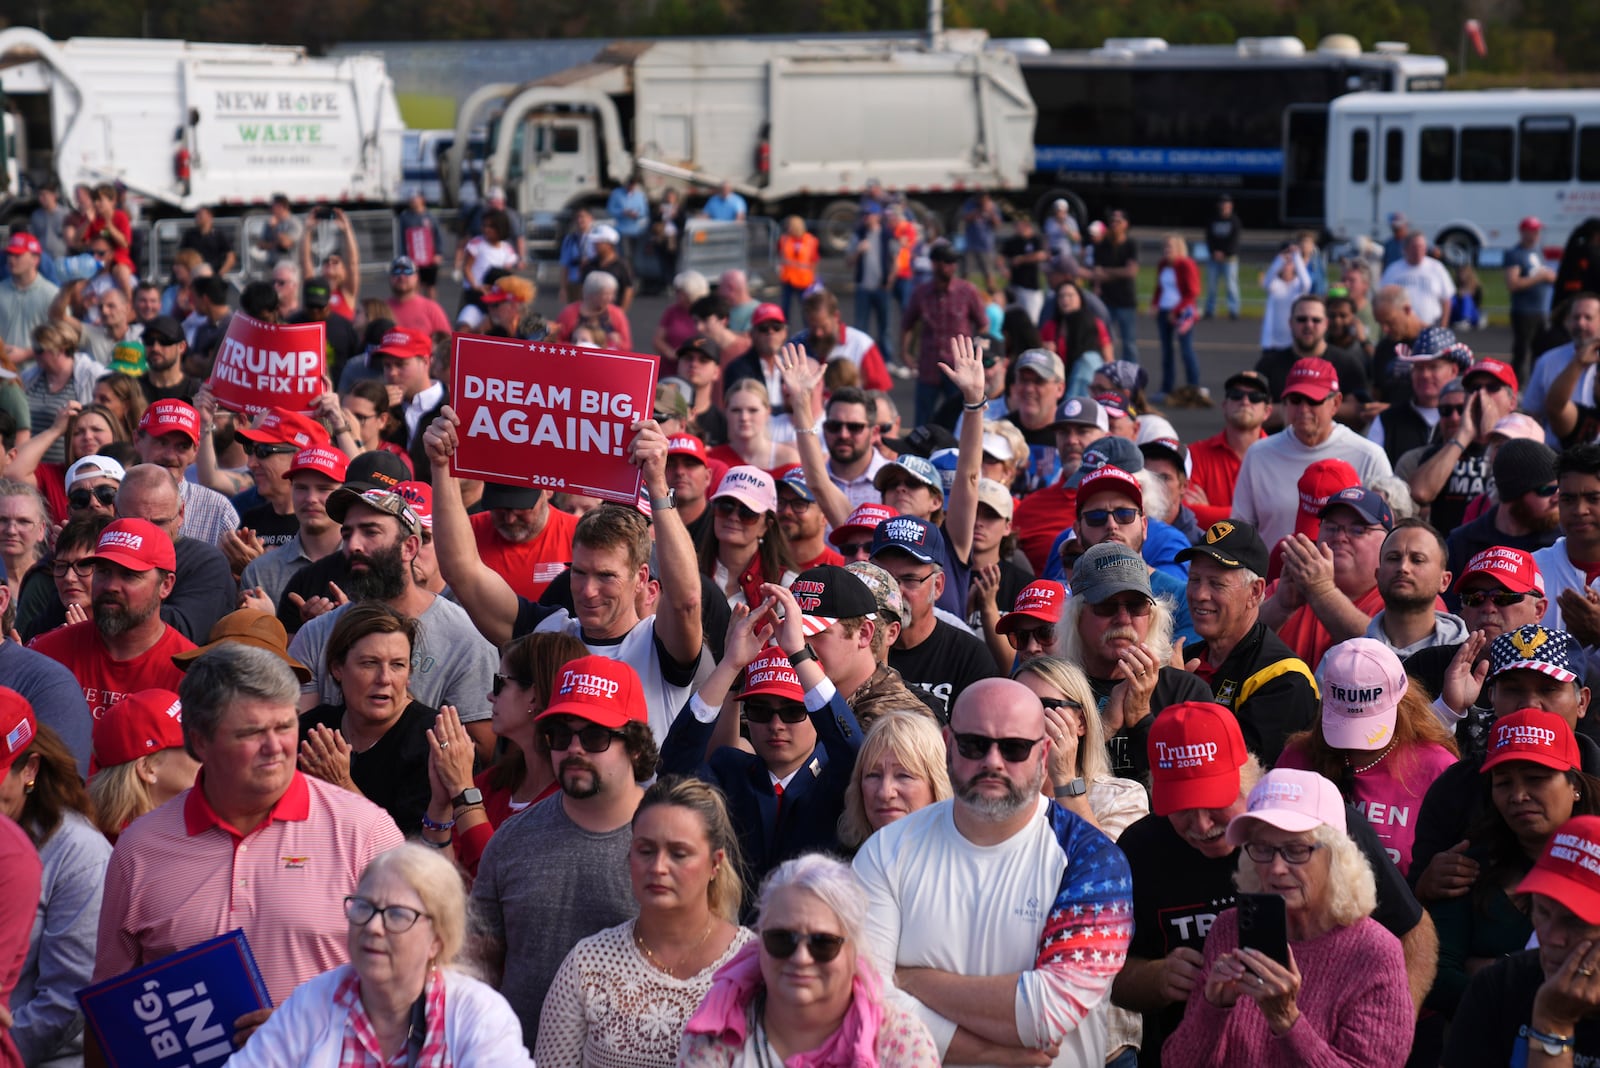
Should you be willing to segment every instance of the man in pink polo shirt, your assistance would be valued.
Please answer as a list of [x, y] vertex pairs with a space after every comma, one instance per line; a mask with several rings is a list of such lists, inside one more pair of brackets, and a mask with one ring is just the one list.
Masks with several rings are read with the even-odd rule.
[[[194, 787], [129, 825], [119, 838], [106, 875], [94, 975], [97, 982], [240, 927], [247, 936], [274, 1004], [280, 1004], [297, 985], [347, 961], [347, 925], [341, 905], [372, 858], [404, 841], [389, 814], [358, 795], [301, 774], [296, 768], [299, 683], [283, 658], [265, 650], [229, 642], [193, 661], [180, 684], [185, 749], [204, 765]], [[265, 1010], [234, 1021], [239, 1043], [270, 1014]]]

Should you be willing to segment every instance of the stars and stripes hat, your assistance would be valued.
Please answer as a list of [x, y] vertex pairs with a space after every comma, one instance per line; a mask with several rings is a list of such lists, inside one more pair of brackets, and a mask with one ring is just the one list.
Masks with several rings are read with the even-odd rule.
[[1549, 629], [1539, 624], [1530, 624], [1501, 634], [1493, 640], [1489, 649], [1490, 669], [1487, 679], [1492, 682], [1498, 676], [1511, 670], [1533, 670], [1562, 682], [1584, 684], [1585, 656], [1583, 648], [1576, 638], [1565, 632]]
[[29, 746], [37, 733], [37, 724], [31, 703], [19, 693], [8, 688], [0, 687], [0, 774], [7, 772], [17, 759]]
[[808, 637], [819, 633], [840, 620], [863, 617], [875, 618], [877, 601], [869, 588], [858, 576], [837, 565], [820, 565], [800, 573], [789, 587], [802, 612], [802, 629]]

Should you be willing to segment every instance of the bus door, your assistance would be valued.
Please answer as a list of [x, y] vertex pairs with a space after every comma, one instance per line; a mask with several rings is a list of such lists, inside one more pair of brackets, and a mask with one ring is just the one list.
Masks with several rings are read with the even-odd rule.
[[1381, 241], [1390, 235], [1389, 218], [1395, 214], [1407, 215], [1411, 213], [1414, 182], [1408, 179], [1407, 159], [1417, 150], [1410, 142], [1413, 138], [1407, 123], [1392, 117], [1384, 117], [1373, 122], [1374, 164], [1374, 198], [1369, 231]]
[[1326, 104], [1296, 104], [1284, 109], [1284, 156], [1280, 190], [1280, 215], [1286, 225], [1321, 227], [1324, 223], [1328, 160], [1328, 108]]

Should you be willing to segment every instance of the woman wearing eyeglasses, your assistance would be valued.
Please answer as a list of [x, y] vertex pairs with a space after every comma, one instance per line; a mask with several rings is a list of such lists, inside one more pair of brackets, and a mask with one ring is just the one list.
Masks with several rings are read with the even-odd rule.
[[769, 471], [800, 461], [796, 446], [776, 443], [771, 439], [770, 426], [773, 400], [765, 381], [748, 376], [729, 385], [723, 395], [722, 409], [726, 417], [727, 442], [711, 449], [708, 454], [710, 459], [730, 466], [749, 465]]
[[864, 894], [849, 867], [821, 854], [808, 854], [782, 864], [765, 882], [759, 900], [758, 942], [746, 946], [720, 971], [703, 1003], [688, 1023], [677, 1063], [684, 1068], [776, 1068], [786, 1064], [820, 1068], [932, 1068], [941, 1063], [937, 1049], [922, 1020], [883, 998], [882, 981], [866, 958], [858, 956], [867, 910]]
[[638, 917], [578, 941], [551, 982], [542, 1010], [534, 1059], [543, 1068], [669, 1068], [676, 1063], [684, 1022], [695, 1012], [711, 986], [714, 974], [755, 936], [736, 922], [743, 893], [738, 843], [724, 802], [716, 788], [695, 779], [665, 775], [646, 791], [633, 818], [629, 870]]
[[1243, 846], [1236, 880], [1242, 894], [1280, 897], [1286, 922], [1285, 959], [1276, 959], [1260, 948], [1241, 948], [1244, 940], [1269, 947], [1274, 941], [1271, 903], [1241, 896], [1237, 907], [1221, 911], [1211, 928], [1204, 947], [1204, 981], [1192, 988], [1182, 1023], [1162, 1047], [1162, 1064], [1175, 1068], [1242, 1065], [1261, 1066], [1341, 1065], [1397, 1068], [1406, 1063], [1412, 1040], [1414, 1015], [1400, 942], [1371, 917], [1376, 898], [1373, 870], [1345, 831], [1345, 804], [1334, 784], [1313, 772], [1279, 768], [1267, 774], [1250, 793], [1247, 810], [1228, 823], [1227, 842]]
[[793, 559], [787, 538], [777, 520], [777, 495], [775, 482], [768, 472], [755, 466], [736, 466], [726, 471], [710, 499], [712, 525], [698, 548], [701, 569], [728, 598], [730, 606], [753, 606], [761, 603], [760, 586], [768, 582], [787, 586], [794, 578]]
[[449, 860], [419, 844], [407, 843], [379, 855], [366, 867], [354, 894], [345, 898], [350, 962], [299, 986], [228, 1062], [236, 1068], [303, 1068], [308, 1065], [405, 1066], [412, 1068], [484, 1065], [532, 1067], [517, 1017], [503, 997], [491, 987], [452, 967], [465, 941], [467, 898], [458, 872]]
[[428, 729], [434, 724], [438, 711], [414, 700], [408, 690], [418, 624], [381, 601], [364, 601], [346, 607], [331, 631], [325, 655], [329, 673], [340, 687], [343, 703], [320, 705], [300, 715], [300, 765], [307, 773], [361, 795], [388, 811], [403, 832], [415, 835], [422, 827], [430, 796]]
[[905, 711], [895, 711], [879, 716], [870, 727], [857, 759], [844, 800], [844, 814], [839, 818], [838, 833], [839, 842], [852, 854], [872, 833], [901, 818], [952, 795], [945, 744], [936, 721], [926, 715]]
[[111, 520], [111, 515], [101, 514], [68, 521], [57, 537], [54, 553], [26, 572], [17, 599], [17, 630], [25, 642], [67, 623], [82, 622], [90, 618], [91, 600], [90, 585], [93, 569], [87, 558], [94, 555], [100, 535]]
[[499, 824], [560, 789], [535, 720], [548, 704], [561, 666], [589, 652], [575, 636], [539, 631], [505, 645], [491, 695], [493, 732], [505, 742], [492, 765], [474, 777], [474, 744], [453, 709], [443, 708], [428, 735], [428, 766], [431, 796], [421, 836], [424, 841], [442, 850], [451, 850], [468, 875], [475, 877], [484, 848]]

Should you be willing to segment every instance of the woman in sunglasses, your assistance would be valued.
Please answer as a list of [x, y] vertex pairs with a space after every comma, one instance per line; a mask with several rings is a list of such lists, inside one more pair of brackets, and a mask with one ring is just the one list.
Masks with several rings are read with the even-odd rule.
[[[1334, 1064], [1397, 1068], [1406, 1063], [1415, 1024], [1401, 943], [1371, 917], [1376, 901], [1375, 878], [1368, 862], [1346, 832], [1346, 806], [1334, 784], [1313, 772], [1280, 768], [1266, 774], [1249, 795], [1247, 811], [1231, 819], [1226, 834], [1228, 843], [1243, 846], [1236, 880], [1242, 893], [1237, 907], [1221, 911], [1211, 927], [1204, 946], [1203, 980], [1191, 989], [1183, 1021], [1162, 1047], [1162, 1063], [1170, 1068], [1204, 1066]], [[1282, 899], [1275, 918], [1272, 897]]]
[[799, 455], [794, 445], [775, 443], [771, 437], [771, 422], [773, 399], [765, 382], [756, 378], [741, 378], [730, 385], [724, 393], [722, 405], [726, 418], [727, 442], [711, 449], [708, 454], [711, 459], [728, 466], [749, 465], [768, 471], [799, 462]]
[[431, 794], [421, 837], [427, 844], [452, 852], [469, 876], [476, 876], [480, 858], [495, 829], [503, 822], [560, 789], [535, 719], [547, 706], [561, 665], [588, 654], [587, 648], [574, 636], [540, 631], [504, 645], [490, 698], [492, 705], [491, 725], [496, 737], [505, 741], [491, 766], [475, 776], [473, 743], [452, 707], [443, 708], [428, 735], [428, 770]]
[[700, 1008], [688, 1022], [678, 1064], [684, 1068], [758, 1068], [791, 1064], [822, 1068], [933, 1068], [940, 1064], [939, 1052], [921, 1019], [883, 998], [882, 982], [872, 964], [858, 954], [866, 920], [867, 902], [854, 874], [841, 862], [820, 854], [808, 854], [782, 864], [766, 881], [759, 898], [758, 942], [746, 946], [720, 971]]
[[936, 721], [926, 715], [896, 710], [878, 717], [872, 724], [859, 752], [844, 801], [844, 812], [839, 821], [838, 836], [841, 844], [852, 854], [872, 833], [903, 817], [952, 795], [945, 746]]
[[646, 791], [633, 818], [629, 866], [632, 893], [638, 905], [638, 917], [580, 940], [567, 956], [551, 984], [541, 1012], [535, 1057], [541, 1068], [670, 1068], [677, 1063], [683, 1023], [695, 1012], [711, 986], [715, 974], [755, 937], [737, 919], [743, 893], [739, 847], [723, 798], [716, 788], [693, 778], [664, 776]]
[[785, 586], [794, 580], [793, 558], [786, 535], [777, 520], [777, 491], [772, 476], [757, 466], [736, 466], [726, 471], [710, 499], [712, 522], [698, 549], [700, 568], [728, 598], [730, 606], [761, 604], [760, 586], [767, 581]]
[[416, 621], [395, 611], [382, 601], [363, 601], [346, 608], [331, 631], [325, 655], [329, 673], [340, 687], [343, 703], [319, 705], [300, 716], [300, 764], [303, 771], [363, 796], [388, 811], [403, 832], [412, 836], [422, 829], [430, 797], [429, 754], [426, 733], [435, 721], [438, 711], [412, 699], [408, 689], [417, 630]]
[[452, 967], [466, 941], [467, 898], [459, 873], [449, 860], [414, 842], [381, 853], [365, 869], [354, 893], [344, 899], [350, 962], [300, 985], [229, 1062], [239, 1068], [296, 1068], [317, 1064], [372, 1065], [404, 1064], [418, 1068], [442, 1068], [452, 1065], [532, 1066], [518, 1019], [506, 1000], [493, 988]]

